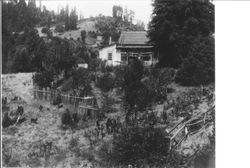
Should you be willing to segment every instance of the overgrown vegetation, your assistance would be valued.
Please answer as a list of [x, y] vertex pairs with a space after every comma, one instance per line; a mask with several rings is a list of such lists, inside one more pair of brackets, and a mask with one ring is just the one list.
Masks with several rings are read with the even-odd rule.
[[214, 39], [213, 35], [214, 31], [214, 5], [209, 1], [199, 1], [195, 0], [187, 1], [169, 1], [155, 0], [153, 4], [154, 9], [153, 12], [154, 15], [150, 24], [148, 33], [151, 42], [153, 42], [160, 54], [159, 59], [159, 66], [173, 67], [179, 69], [178, 75], [176, 81], [184, 85], [190, 85], [207, 84], [214, 81]]
[[[21, 1], [4, 2], [2, 7], [3, 11], [3, 33], [2, 31], [3, 37], [3, 73], [12, 72], [28, 72], [36, 70], [37, 64], [42, 64], [37, 55], [42, 55], [45, 50], [41, 45], [45, 44], [41, 44], [43, 40], [39, 38], [38, 34], [34, 28], [36, 25], [44, 26], [43, 33], [48, 33], [51, 37], [51, 32], [47, 30], [51, 27], [51, 25], [56, 23], [65, 22], [65, 29], [67, 30], [76, 29], [77, 19], [76, 10], [72, 10], [69, 15], [68, 7], [64, 10], [62, 8], [60, 15], [55, 15], [54, 11], [48, 11], [44, 5], [43, 11], [36, 7], [33, 1], [25, 2], [25, 0], [19, 0]], [[22, 63], [27, 68], [20, 67]]]
[[215, 56], [214, 45], [214, 39], [210, 37], [209, 38], [205, 38], [199, 39], [195, 42], [194, 47], [188, 54], [187, 58], [184, 59], [182, 64], [181, 64], [175, 80], [183, 85], [192, 86], [196, 86], [202, 84], [207, 84], [211, 83], [215, 81], [215, 61], [214, 54]]
[[137, 22], [137, 24], [135, 24], [133, 23], [134, 19], [134, 11], [130, 10], [129, 10], [126, 8], [123, 9], [121, 6], [113, 6], [113, 17], [107, 16], [99, 15], [99, 17], [96, 17], [96, 22], [95, 26], [97, 30], [97, 33], [102, 35], [103, 37], [103, 45], [105, 46], [109, 44], [109, 39], [111, 36], [112, 40], [112, 41], [117, 42], [119, 38], [121, 31], [143, 31], [145, 30], [145, 26], [143, 22]]
[[[36, 72], [32, 79], [39, 87], [51, 87], [55, 89], [60, 86], [62, 92], [68, 92], [72, 95], [82, 97], [88, 96], [101, 97], [101, 106], [93, 115], [89, 108], [82, 117], [77, 113], [71, 114], [67, 108], [61, 117], [62, 127], [76, 131], [81, 130], [86, 141], [86, 147], [83, 151], [79, 136], [72, 137], [67, 143], [66, 147], [74, 157], [84, 159], [95, 162], [98, 154], [100, 164], [106, 167], [131, 165], [141, 167], [180, 167], [191, 161], [207, 165], [207, 157], [214, 157], [214, 131], [210, 138], [210, 144], [202, 147], [191, 159], [176, 151], [170, 151], [169, 137], [164, 129], [169, 128], [181, 119], [189, 119], [202, 103], [210, 107], [213, 102], [213, 93], [203, 88], [199, 89], [194, 88], [171, 97], [169, 92], [174, 81], [182, 85], [191, 86], [205, 85], [214, 81], [214, 39], [211, 35], [214, 31], [213, 5], [207, 1], [200, 2], [195, 0], [185, 1], [170, 1], [154, 0], [154, 14], [149, 33], [151, 40], [160, 52], [159, 65], [152, 67], [145, 67], [139, 59], [135, 59], [127, 65], [114, 67], [106, 66], [106, 62], [99, 59], [96, 49], [88, 48], [85, 42], [87, 34], [95, 38], [101, 34], [104, 39], [103, 46], [107, 45], [111, 36], [113, 41], [117, 41], [121, 30], [144, 31], [144, 23], [133, 24], [134, 13], [119, 6], [113, 6], [113, 17], [101, 16], [95, 17], [97, 32], [81, 31], [81, 39], [76, 40], [53, 37], [49, 29], [51, 24], [56, 24], [56, 31], [60, 32], [77, 29], [77, 17], [75, 8], [69, 13], [68, 6], [60, 11], [60, 15], [55, 15], [44, 8], [43, 13], [30, 4], [26, 7], [25, 2], [22, 0], [17, 3], [4, 3], [4, 37], [5, 42], [3, 47], [4, 61], [4, 72]], [[19, 158], [12, 154], [10, 149], [3, 145], [3, 160], [5, 166], [20, 166]], [[40, 146], [33, 146], [28, 153], [28, 160], [26, 164], [30, 166], [44, 166], [38, 157]], [[15, 20], [25, 20], [24, 25], [20, 23], [20, 27], [11, 28], [15, 15], [22, 13], [31, 14], [30, 18], [19, 18]], [[65, 161], [68, 156], [64, 149], [56, 149], [55, 162]], [[48, 34], [45, 38], [40, 38], [34, 26], [38, 24], [45, 26], [41, 32]], [[6, 112], [2, 123], [9, 124], [9, 120]], [[43, 158], [46, 164], [50, 165], [49, 161], [50, 153]], [[79, 63], [88, 65], [88, 68], [77, 67]], [[7, 8], [14, 13], [13, 16], [7, 12]], [[159, 112], [157, 106], [161, 106], [163, 110]], [[63, 128], [62, 135], [66, 133]], [[9, 22], [7, 16], [11, 18]], [[45, 113], [49, 113], [49, 108]]]

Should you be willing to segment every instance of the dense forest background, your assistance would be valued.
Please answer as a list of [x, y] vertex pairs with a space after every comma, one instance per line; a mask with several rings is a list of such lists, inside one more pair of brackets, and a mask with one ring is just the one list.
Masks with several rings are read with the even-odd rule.
[[[71, 30], [77, 30], [78, 18], [76, 13], [76, 9], [69, 11], [69, 5], [62, 9], [58, 15], [53, 11], [48, 11], [44, 5], [42, 9], [36, 7], [32, 1], [27, 3], [23, 0], [21, 0], [17, 3], [11, 2], [7, 3], [3, 3], [3, 28], [2, 32], [3, 36], [3, 73], [30, 72], [35, 72], [49, 71], [52, 73], [57, 74], [63, 70], [67, 71], [73, 67], [77, 61], [81, 60], [86, 63], [89, 63], [90, 59], [97, 57], [97, 52], [92, 49], [86, 47], [85, 42], [86, 34], [90, 34], [91, 36], [96, 38], [97, 34], [103, 36], [103, 41], [102, 46], [108, 45], [110, 36], [115, 43], [116, 43], [122, 30], [144, 30], [145, 25], [141, 22], [133, 25], [134, 12], [126, 8], [124, 10], [119, 6], [113, 6], [113, 16], [106, 16], [100, 15], [89, 19], [95, 22], [96, 30], [89, 32], [81, 31], [81, 38], [77, 40], [69, 39], [62, 39], [57, 37], [53, 37], [50, 27], [54, 25], [57, 32], [65, 32]], [[47, 37], [43, 38], [39, 37], [38, 31], [35, 29], [38, 27], [42, 27], [42, 33], [46, 33]]]
[[[95, 30], [89, 32], [81, 31], [81, 38], [76, 40], [54, 37], [50, 27], [55, 25], [55, 31], [60, 32], [65, 32], [78, 29], [77, 25], [79, 21], [75, 8], [69, 11], [69, 5], [64, 8], [57, 14], [53, 11], [48, 11], [44, 5], [42, 9], [36, 7], [32, 1], [26, 3], [25, 0], [21, 0], [16, 3], [3, 3], [3, 27], [2, 31], [3, 37], [3, 73], [30, 72], [43, 72], [52, 76], [63, 73], [67, 76], [70, 72], [77, 62], [89, 63], [98, 57], [98, 48], [94, 50], [85, 45], [85, 38], [89, 35], [95, 38], [100, 34], [103, 38], [103, 42], [101, 47], [108, 46], [110, 37], [113, 42], [117, 42], [122, 31], [145, 31], [145, 26], [143, 22], [134, 23], [134, 12], [126, 8], [124, 9], [119, 6], [113, 6], [113, 16], [106, 16], [100, 15], [88, 19], [94, 21]], [[215, 77], [214, 48], [214, 5], [207, 0], [198, 1], [194, 0], [188, 1], [169, 1], [155, 0], [152, 4], [154, 8], [151, 21], [148, 28], [148, 37], [158, 53], [159, 59], [158, 67], [171, 67], [177, 70], [175, 81], [184, 85], [194, 85], [207, 84], [213, 82]], [[36, 27], [43, 27], [42, 32], [48, 35], [45, 37], [40, 37], [37, 31]]]

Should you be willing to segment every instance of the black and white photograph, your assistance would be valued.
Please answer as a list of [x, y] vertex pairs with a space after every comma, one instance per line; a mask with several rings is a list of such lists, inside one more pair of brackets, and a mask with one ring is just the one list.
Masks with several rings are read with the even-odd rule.
[[1, 107], [1, 140], [2, 145], [1, 154], [1, 167], [80, 168], [215, 168], [215, 132], [216, 128], [215, 101], [215, 3], [211, 0], [2, 0], [1, 5], [2, 42]]

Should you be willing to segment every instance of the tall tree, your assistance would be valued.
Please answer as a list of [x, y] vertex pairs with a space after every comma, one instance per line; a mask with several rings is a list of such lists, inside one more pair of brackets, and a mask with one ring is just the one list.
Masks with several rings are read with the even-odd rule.
[[192, 48], [193, 41], [201, 36], [205, 37], [209, 36], [214, 33], [214, 5], [210, 2], [206, 0], [191, 0], [187, 1], [177, 0], [176, 1], [170, 0], [155, 0], [153, 4], [154, 9], [153, 12], [153, 17], [149, 27], [149, 31], [148, 34], [151, 40], [159, 51], [160, 53], [160, 64], [164, 66], [179, 67], [179, 66], [187, 55], [188, 51]]
[[113, 17], [114, 18], [118, 18], [116, 19], [121, 18], [122, 18], [123, 12], [123, 8], [120, 6], [118, 6], [114, 5], [112, 9]]
[[76, 9], [75, 7], [72, 11], [71, 9], [71, 12], [69, 16], [69, 28], [70, 30], [74, 30], [77, 29], [77, 25], [78, 17], [76, 13]]

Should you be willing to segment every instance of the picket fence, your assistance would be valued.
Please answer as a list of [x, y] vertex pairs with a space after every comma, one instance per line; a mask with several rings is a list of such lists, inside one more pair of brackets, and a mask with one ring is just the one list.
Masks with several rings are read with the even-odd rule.
[[[91, 96], [92, 97], [81, 97], [73, 96], [69, 95], [61, 94], [62, 103], [66, 105], [70, 105], [74, 106], [75, 109], [77, 109], [77, 111], [87, 112], [88, 110], [95, 111], [98, 109], [95, 97]], [[33, 93], [34, 99], [46, 101], [48, 101], [52, 104], [58, 94], [58, 92], [59, 91], [48, 88], [35, 88], [34, 90], [33, 88]]]

